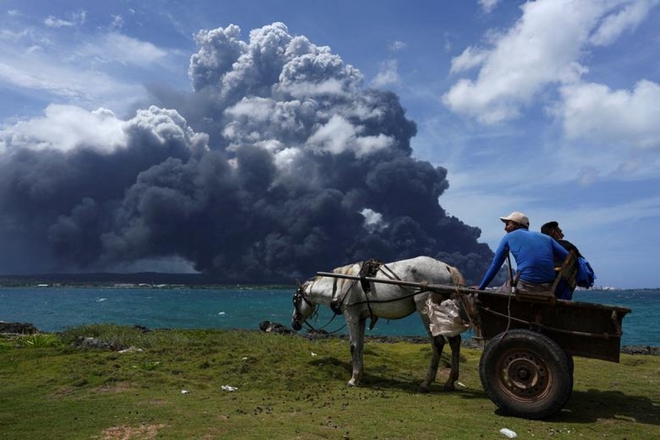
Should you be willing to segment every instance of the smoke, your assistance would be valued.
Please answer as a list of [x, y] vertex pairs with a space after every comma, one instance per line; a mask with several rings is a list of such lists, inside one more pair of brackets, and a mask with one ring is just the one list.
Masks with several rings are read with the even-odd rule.
[[250, 32], [249, 41], [242, 41], [238, 26], [198, 32], [196, 39], [199, 49], [190, 59], [189, 70], [193, 91], [187, 94], [151, 87], [155, 106], [139, 110], [133, 118], [124, 121], [104, 108], [92, 113], [70, 106], [50, 106], [43, 117], [0, 131], [0, 271], [6, 273], [64, 272], [138, 269], [164, 267], [205, 272], [220, 281], [262, 282], [289, 281], [350, 262], [373, 258], [390, 261], [426, 254], [458, 266], [474, 284], [485, 271], [493, 254], [487, 245], [476, 242], [482, 232], [445, 213], [438, 200], [448, 187], [446, 169], [412, 158], [411, 139], [416, 133], [416, 124], [407, 118], [396, 94], [362, 87], [362, 74], [324, 46], [317, 46], [302, 36], [292, 36], [284, 24], [276, 23]]

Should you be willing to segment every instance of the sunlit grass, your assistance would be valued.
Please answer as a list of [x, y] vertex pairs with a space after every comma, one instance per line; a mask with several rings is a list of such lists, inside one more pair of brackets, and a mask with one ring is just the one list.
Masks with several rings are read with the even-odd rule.
[[[442, 367], [430, 394], [417, 394], [417, 388], [427, 370], [431, 349], [428, 344], [366, 342], [364, 387], [350, 389], [345, 385], [350, 376], [350, 351], [346, 340], [333, 338], [318, 340], [248, 331], [191, 330], [149, 331], [140, 328], [104, 325], [71, 328], [56, 337], [62, 343], [27, 349], [13, 336], [0, 336], [0, 439], [146, 439], [231, 438], [306, 439], [373, 439], [504, 438], [498, 431], [505, 427], [518, 433], [519, 438], [618, 438], [639, 439], [659, 437], [658, 408], [660, 404], [660, 358], [652, 356], [622, 356], [622, 364], [576, 358], [575, 391], [563, 412], [543, 422], [517, 419], [500, 414], [482, 390], [478, 374], [479, 350], [462, 349], [460, 383], [455, 393], [441, 391], [449, 370]], [[91, 339], [94, 344], [80, 344]]]

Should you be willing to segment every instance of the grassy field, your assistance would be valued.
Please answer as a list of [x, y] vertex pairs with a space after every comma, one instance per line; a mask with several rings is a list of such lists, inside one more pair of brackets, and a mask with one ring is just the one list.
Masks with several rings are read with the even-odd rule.
[[348, 388], [350, 361], [348, 343], [341, 339], [309, 340], [305, 338], [246, 331], [178, 330], [143, 332], [135, 328], [106, 325], [73, 328], [60, 335], [0, 336], [0, 439], [337, 439], [507, 439], [499, 430], [507, 427], [523, 439], [660, 439], [660, 356], [624, 355], [620, 364], [576, 358], [574, 393], [563, 411], [549, 420], [533, 421], [509, 417], [498, 412], [481, 387], [478, 375], [479, 349], [462, 349], [460, 384], [455, 392], [441, 391], [448, 369], [442, 368], [430, 395], [415, 392], [427, 369], [431, 346], [406, 342], [368, 342], [365, 351], [365, 384], [358, 388]]

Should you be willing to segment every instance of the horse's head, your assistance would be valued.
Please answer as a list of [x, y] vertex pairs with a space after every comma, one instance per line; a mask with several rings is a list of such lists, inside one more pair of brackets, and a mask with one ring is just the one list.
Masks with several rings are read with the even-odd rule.
[[293, 310], [291, 324], [292, 328], [297, 331], [301, 329], [303, 324], [309, 317], [313, 315], [316, 310], [316, 305], [310, 302], [307, 295], [311, 286], [311, 281], [308, 281], [302, 284], [298, 283], [297, 289], [293, 296]]

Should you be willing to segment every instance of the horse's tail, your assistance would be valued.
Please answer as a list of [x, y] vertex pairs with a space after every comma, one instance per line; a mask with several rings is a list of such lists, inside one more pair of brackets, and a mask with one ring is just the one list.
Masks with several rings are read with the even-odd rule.
[[464, 286], [465, 282], [464, 278], [461, 273], [458, 269], [452, 266], [448, 266], [448, 269], [450, 273], [452, 279], [452, 283], [456, 285], [459, 285]]

